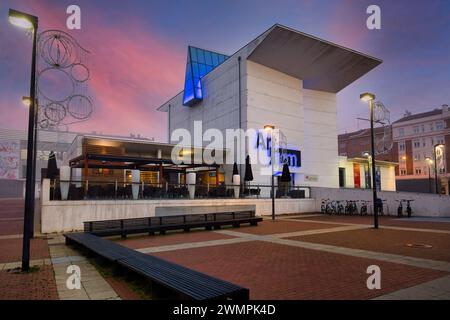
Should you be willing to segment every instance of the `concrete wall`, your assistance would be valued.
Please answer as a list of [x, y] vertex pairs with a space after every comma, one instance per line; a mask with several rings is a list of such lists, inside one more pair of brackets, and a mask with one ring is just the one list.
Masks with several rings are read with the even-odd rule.
[[[287, 139], [288, 146], [303, 150], [304, 130], [304, 126], [302, 86], [302, 81], [288, 75], [248, 60], [246, 72], [247, 84], [246, 101], [244, 109], [244, 129], [249, 129], [262, 130], [266, 124], [274, 125], [276, 129], [280, 129]], [[252, 182], [260, 184], [271, 184], [271, 165], [254, 164], [252, 168], [254, 173], [255, 180]], [[256, 148], [256, 141], [250, 141], [248, 148]], [[300, 177], [295, 177], [296, 183], [299, 181]], [[275, 171], [281, 171], [281, 168], [275, 168]]]
[[338, 164], [337, 120], [337, 109], [336, 94], [312, 90], [303, 89], [304, 121], [304, 145], [302, 155], [302, 168], [304, 175], [317, 176], [317, 181], [312, 181], [304, 180], [299, 183], [306, 186], [339, 187]]
[[[213, 212], [228, 207], [247, 206], [254, 206], [256, 210], [256, 215], [271, 215], [271, 199], [210, 199], [204, 200], [200, 199], [192, 200], [103, 200], [69, 201], [49, 201], [49, 180], [44, 178], [43, 185], [43, 191], [41, 201], [41, 210], [40, 214], [41, 230], [42, 233], [48, 233], [78, 231], [83, 229], [83, 221], [89, 221], [148, 217], [158, 215], [165, 211], [170, 215], [181, 207], [189, 213], [189, 207], [214, 207]], [[314, 199], [276, 199], [276, 210], [277, 214], [281, 214], [307, 212], [315, 212], [315, 203]], [[198, 210], [197, 213], [204, 213], [204, 210]]]
[[[411, 204], [414, 216], [445, 217], [450, 217], [450, 196], [442, 195], [436, 195], [423, 193], [403, 192], [382, 191], [378, 193], [378, 197], [384, 200], [388, 200], [386, 202], [390, 215], [397, 215], [398, 202], [394, 201], [401, 199], [415, 199]], [[342, 200], [372, 200], [372, 189], [355, 189], [327, 188], [313, 187], [311, 190], [311, 196], [315, 199], [316, 207], [316, 211], [320, 211], [321, 199]], [[387, 209], [385, 205], [385, 214]], [[372, 212], [371, 208], [368, 212]]]

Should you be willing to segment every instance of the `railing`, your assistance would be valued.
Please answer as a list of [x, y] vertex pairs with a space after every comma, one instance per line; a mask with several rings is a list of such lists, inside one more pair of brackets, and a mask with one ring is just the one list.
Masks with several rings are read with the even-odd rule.
[[[271, 198], [271, 185], [259, 185], [253, 184], [240, 186], [220, 184], [199, 184], [191, 185], [185, 184], [130, 182], [123, 182], [113, 181], [103, 182], [86, 180], [80, 181], [65, 181], [53, 180], [50, 185], [50, 200], [136, 200], [169, 199], [219, 199], [246, 198], [267, 199]], [[309, 187], [294, 186], [274, 186], [276, 198], [287, 198], [298, 199], [310, 197], [310, 191]], [[235, 191], [239, 192], [236, 197]], [[195, 193], [191, 190], [195, 188]]]

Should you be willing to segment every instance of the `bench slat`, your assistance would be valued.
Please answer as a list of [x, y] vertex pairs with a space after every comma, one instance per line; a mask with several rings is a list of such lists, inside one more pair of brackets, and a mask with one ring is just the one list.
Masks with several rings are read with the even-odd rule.
[[110, 241], [88, 233], [69, 233], [65, 235], [67, 242], [74, 242], [85, 247], [91, 251], [111, 261], [121, 265], [179, 293], [181, 293], [193, 299], [200, 300], [220, 299], [228, 297], [235, 298], [248, 299], [248, 289], [239, 286], [231, 283], [199, 272], [154, 256], [148, 255], [125, 247]]

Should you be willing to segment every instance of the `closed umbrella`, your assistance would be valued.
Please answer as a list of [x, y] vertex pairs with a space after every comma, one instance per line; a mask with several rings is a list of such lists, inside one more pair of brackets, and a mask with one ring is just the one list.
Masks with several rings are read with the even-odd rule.
[[237, 163], [235, 162], [234, 161], [233, 170], [233, 175], [237, 175], [239, 174], [238, 169]]
[[252, 169], [250, 161], [250, 157], [248, 154], [246, 158], [245, 168], [245, 172], [244, 181], [251, 181], [255, 178], [253, 178]]
[[283, 168], [281, 178], [281, 182], [291, 182], [291, 175], [290, 173], [288, 164], [285, 163], [283, 166]]
[[53, 151], [51, 151], [49, 155], [47, 167], [47, 171], [46, 178], [50, 179], [54, 179], [59, 175], [59, 171], [57, 167], [57, 164], [56, 157]]

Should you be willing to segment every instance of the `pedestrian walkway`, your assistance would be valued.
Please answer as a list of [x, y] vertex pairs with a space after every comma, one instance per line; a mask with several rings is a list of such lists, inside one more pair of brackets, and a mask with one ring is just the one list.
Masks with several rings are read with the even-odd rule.
[[[55, 276], [58, 295], [60, 300], [121, 300], [117, 294], [108, 283], [92, 265], [85, 258], [81, 256], [73, 249], [65, 245], [63, 236], [58, 236], [48, 241], [51, 259]], [[80, 268], [81, 273], [80, 275], [81, 285], [80, 289], [69, 289], [66, 282], [71, 274], [67, 272], [69, 266], [74, 265]]]

